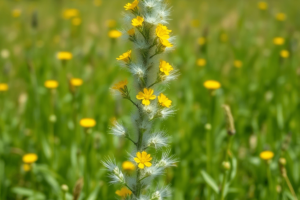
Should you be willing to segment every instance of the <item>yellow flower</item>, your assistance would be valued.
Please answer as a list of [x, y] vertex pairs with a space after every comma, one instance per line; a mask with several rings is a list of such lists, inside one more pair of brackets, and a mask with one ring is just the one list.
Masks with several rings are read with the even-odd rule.
[[211, 90], [215, 90], [220, 88], [221, 86], [222, 85], [218, 82], [213, 80], [207, 80], [209, 81], [205, 81], [204, 86], [206, 88]]
[[132, 19], [132, 24], [134, 27], [138, 27], [143, 25], [144, 19], [143, 17], [137, 16], [136, 18]]
[[163, 60], [160, 60], [160, 64], [159, 68], [161, 72], [165, 73], [164, 74], [168, 76], [171, 70], [172, 72], [173, 68], [170, 64]]
[[132, 51], [130, 50], [126, 52], [119, 56], [119, 57], [116, 59], [120, 61], [120, 60], [125, 62], [129, 62], [131, 58], [131, 55]]
[[206, 42], [206, 38], [204, 37], [199, 37], [201, 38], [197, 38], [199, 39], [197, 40], [199, 45], [201, 45], [201, 46], [205, 44]]
[[113, 30], [109, 31], [108, 35], [109, 37], [114, 39], [118, 38], [122, 36], [122, 32], [121, 32], [117, 30]]
[[282, 50], [280, 53], [281, 57], [284, 58], [288, 58], [289, 56], [290, 55], [288, 50]]
[[149, 162], [152, 160], [151, 154], [146, 154], [148, 153], [144, 151], [141, 153], [142, 152], [137, 152], [136, 156], [134, 159], [140, 169], [144, 169], [145, 165], [146, 167], [150, 167], [153, 165]]
[[274, 157], [274, 153], [270, 151], [264, 151], [260, 153], [260, 158], [264, 160], [269, 160], [273, 158]]
[[137, 6], [139, 2], [138, 0], [134, 0], [134, 2], [132, 3], [128, 3], [124, 6], [125, 10], [134, 10]]
[[71, 85], [75, 87], [78, 87], [82, 85], [83, 84], [83, 80], [78, 78], [72, 78], [70, 81]]
[[9, 87], [8, 86], [6, 83], [0, 83], [0, 92], [7, 91]]
[[12, 10], [12, 16], [16, 18], [20, 16], [21, 14], [22, 13], [20, 9], [16, 9]]
[[96, 125], [96, 121], [94, 119], [90, 118], [84, 118], [80, 120], [80, 125], [85, 128], [91, 128], [95, 126]]
[[72, 20], [72, 24], [75, 26], [79, 26], [80, 25], [82, 21], [81, 18], [77, 17], [73, 19]]
[[58, 83], [57, 81], [53, 80], [49, 80], [45, 81], [44, 85], [46, 88], [53, 89], [57, 88], [59, 84]]
[[201, 67], [204, 67], [206, 64], [207, 63], [205, 59], [201, 58], [197, 60], [197, 65]]
[[173, 43], [172, 45], [167, 39], [160, 39], [160, 42], [163, 47], [173, 47]]
[[267, 10], [268, 6], [269, 5], [265, 2], [259, 2], [258, 4], [258, 8], [261, 10]]
[[94, 5], [98, 7], [101, 6], [102, 2], [102, 0], [94, 0]]
[[285, 39], [281, 37], [277, 37], [273, 39], [273, 43], [276, 45], [283, 45], [285, 43]]
[[23, 169], [26, 173], [27, 172], [31, 170], [31, 165], [29, 164], [23, 164]]
[[158, 97], [158, 102], [159, 102], [161, 106], [166, 107], [170, 108], [169, 107], [171, 106], [172, 102], [171, 100], [167, 98], [164, 94], [161, 93]]
[[128, 83], [128, 81], [126, 80], [122, 81], [121, 81], [115, 84], [112, 88], [112, 89], [119, 90], [119, 91], [124, 90], [125, 87]]
[[38, 156], [37, 155], [33, 153], [28, 153], [30, 154], [25, 154], [22, 158], [23, 162], [27, 164], [31, 164], [36, 162], [38, 160]]
[[57, 59], [62, 60], [71, 60], [73, 56], [72, 57], [72, 53], [68, 52], [59, 52], [57, 55]]
[[65, 9], [63, 12], [63, 16], [65, 19], [69, 19], [79, 16], [79, 11], [76, 9]]
[[134, 171], [135, 169], [135, 164], [129, 161], [126, 161], [122, 163], [122, 166], [123, 170], [128, 171]]
[[234, 62], [234, 66], [237, 68], [241, 68], [243, 64], [242, 61], [238, 60], [235, 60]]
[[153, 96], [154, 90], [150, 88], [151, 89], [144, 88], [144, 94], [143, 92], [139, 92], [137, 96], [136, 94], [136, 97], [138, 100], [142, 100], [142, 104], [146, 105], [146, 106], [150, 104], [150, 100], [152, 100], [156, 99], [156, 97], [154, 94]]
[[107, 20], [106, 23], [107, 27], [112, 28], [114, 28], [116, 25], [116, 21], [114, 20]]
[[129, 188], [124, 187], [120, 190], [117, 190], [116, 193], [117, 195], [123, 198], [125, 198], [133, 193], [128, 189]]
[[279, 21], [285, 21], [286, 20], [286, 16], [285, 13], [279, 13], [276, 15], [276, 19]]
[[161, 24], [158, 24], [157, 28], [156, 29], [156, 33], [157, 37], [161, 39], [162, 40], [166, 40], [170, 38], [169, 34], [173, 31], [171, 30], [167, 30], [169, 29], [165, 26]]
[[135, 32], [134, 28], [131, 29], [127, 31], [128, 35], [132, 36], [136, 33]]

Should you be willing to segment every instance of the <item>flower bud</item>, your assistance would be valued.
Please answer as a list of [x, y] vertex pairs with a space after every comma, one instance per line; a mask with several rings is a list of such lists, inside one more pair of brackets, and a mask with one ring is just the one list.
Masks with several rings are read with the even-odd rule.
[[279, 161], [280, 164], [284, 166], [286, 165], [286, 159], [284, 158], [280, 158]]
[[205, 129], [207, 130], [211, 130], [212, 126], [211, 128], [211, 124], [207, 123], [206, 125], [205, 123]]
[[223, 169], [228, 170], [230, 170], [231, 166], [229, 162], [228, 161], [224, 161], [222, 164]]
[[63, 184], [61, 187], [62, 191], [64, 192], [68, 192], [69, 189], [67, 185]]

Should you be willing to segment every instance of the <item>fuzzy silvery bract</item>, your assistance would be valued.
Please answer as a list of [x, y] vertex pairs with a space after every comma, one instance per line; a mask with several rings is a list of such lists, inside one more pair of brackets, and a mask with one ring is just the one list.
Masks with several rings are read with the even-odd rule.
[[[111, 183], [127, 188], [120, 190], [116, 193], [123, 199], [140, 200], [161, 200], [170, 196], [170, 192], [169, 187], [158, 184], [157, 178], [163, 174], [166, 168], [175, 166], [176, 160], [169, 150], [169, 137], [165, 130], [154, 130], [153, 125], [158, 120], [162, 121], [171, 116], [175, 113], [171, 100], [163, 93], [167, 87], [169, 82], [178, 77], [178, 71], [167, 61], [162, 59], [161, 55], [171, 51], [174, 47], [174, 42], [175, 38], [171, 35], [172, 31], [167, 28], [170, 13], [170, 9], [164, 0], [135, 0], [125, 5], [124, 23], [126, 24], [123, 31], [123, 37], [133, 43], [133, 49], [121, 54], [117, 59], [132, 75], [134, 81], [122, 81], [115, 84], [112, 88], [125, 99], [130, 101], [134, 107], [135, 111], [132, 118], [134, 129], [126, 129], [122, 123], [114, 122], [111, 128], [111, 134], [119, 137], [123, 137], [127, 139], [135, 145], [135, 151], [129, 154], [129, 160], [137, 166], [133, 173], [122, 172], [113, 159], [108, 159], [103, 162], [110, 174], [111, 179]], [[128, 188], [132, 192], [126, 192]]]

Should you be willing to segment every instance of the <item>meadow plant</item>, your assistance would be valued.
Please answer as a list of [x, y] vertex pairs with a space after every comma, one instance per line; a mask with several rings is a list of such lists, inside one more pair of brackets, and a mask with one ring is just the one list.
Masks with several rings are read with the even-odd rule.
[[[171, 196], [168, 187], [155, 186], [154, 181], [158, 176], [162, 175], [165, 169], [175, 165], [176, 161], [170, 153], [168, 146], [169, 138], [165, 132], [160, 130], [154, 130], [153, 123], [157, 120], [163, 120], [174, 114], [175, 111], [172, 106], [172, 102], [166, 95], [161, 92], [168, 83], [178, 77], [178, 71], [173, 68], [171, 64], [166, 61], [158, 58], [163, 54], [173, 49], [173, 45], [174, 37], [169, 36], [171, 32], [166, 25], [169, 19], [170, 9], [163, 0], [136, 0], [131, 3], [127, 3], [124, 7], [126, 11], [124, 19], [128, 26], [125, 31], [126, 38], [134, 44], [134, 50], [128, 50], [116, 59], [120, 62], [122, 66], [130, 71], [134, 79], [134, 85], [137, 91], [132, 98], [128, 80], [125, 80], [115, 84], [112, 89], [122, 96], [122, 98], [130, 101], [137, 111], [132, 116], [134, 128], [132, 131], [124, 127], [122, 123], [114, 122], [111, 128], [111, 133], [116, 136], [125, 138], [132, 142], [135, 146], [134, 152], [130, 154], [129, 159], [134, 164], [134, 168], [126, 162], [124, 172], [118, 167], [113, 159], [108, 159], [102, 162], [110, 173], [111, 183], [118, 184], [123, 187], [115, 193], [122, 198], [142, 200], [143, 199], [159, 200]], [[131, 169], [136, 169], [133, 174], [125, 173], [128, 167]], [[135, 62], [131, 57], [134, 51], [136, 56]]]

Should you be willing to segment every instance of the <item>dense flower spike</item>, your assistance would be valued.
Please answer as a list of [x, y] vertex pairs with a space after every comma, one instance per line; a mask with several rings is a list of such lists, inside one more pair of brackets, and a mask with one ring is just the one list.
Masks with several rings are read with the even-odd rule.
[[153, 95], [154, 91], [155, 90], [151, 89], [144, 88], [143, 92], [139, 92], [138, 96], [137, 94], [136, 97], [138, 100], [142, 100], [142, 104], [146, 105], [146, 106], [150, 104], [150, 100], [153, 100], [157, 98], [155, 97], [157, 96]]
[[[168, 188], [154, 188], [154, 179], [163, 174], [164, 168], [175, 166], [176, 159], [165, 150], [169, 144], [169, 136], [163, 131], [152, 132], [152, 125], [155, 120], [163, 120], [173, 115], [175, 111], [172, 107], [172, 101], [160, 92], [157, 99], [154, 91], [158, 85], [165, 85], [178, 77], [179, 73], [171, 64], [164, 60], [158, 57], [169, 51], [173, 44], [175, 38], [170, 35], [172, 32], [166, 25], [169, 19], [170, 11], [164, 0], [136, 0], [131, 3], [127, 3], [124, 7], [128, 12], [125, 17], [125, 21], [130, 28], [126, 28], [125, 34], [128, 40], [133, 43], [136, 54], [136, 61], [131, 58], [132, 50], [128, 51], [117, 58], [118, 61], [122, 61], [135, 80], [131, 85], [135, 85], [138, 89], [133, 92], [134, 99], [131, 94], [132, 90], [129, 88], [127, 80], [119, 82], [113, 85], [112, 89], [119, 91], [124, 99], [129, 100], [136, 109], [136, 113], [133, 115], [134, 123], [133, 122], [134, 129], [127, 128], [115, 120], [110, 129], [110, 133], [116, 136], [129, 140], [135, 147], [136, 156], [131, 154], [129, 160], [122, 163], [122, 168], [126, 176], [120, 170], [116, 165], [114, 161], [109, 160], [102, 162], [110, 172], [111, 183], [116, 183], [120, 184], [124, 187], [115, 193], [123, 199], [142, 200], [150, 199], [155, 200], [161, 200], [167, 198], [170, 194]], [[151, 155], [145, 151], [149, 149]], [[127, 192], [133, 194], [129, 197]], [[146, 186], [150, 188], [146, 192]], [[130, 162], [134, 159], [134, 163]], [[163, 154], [161, 156], [156, 154]]]

